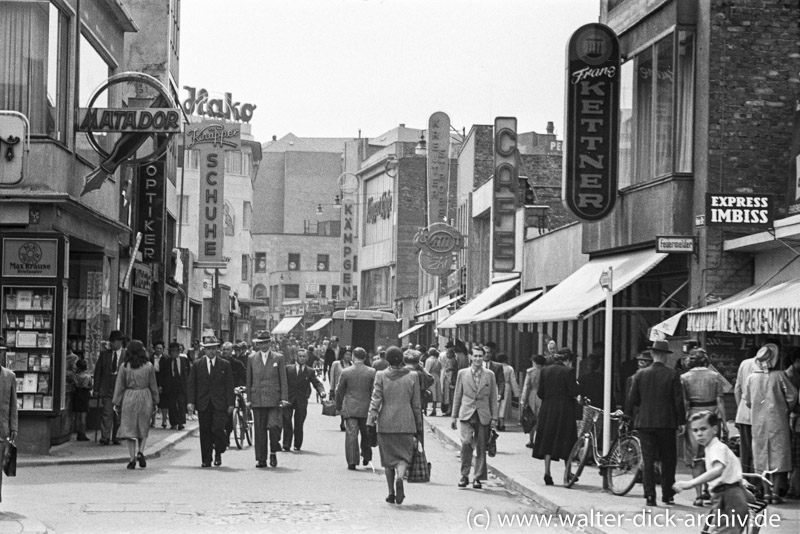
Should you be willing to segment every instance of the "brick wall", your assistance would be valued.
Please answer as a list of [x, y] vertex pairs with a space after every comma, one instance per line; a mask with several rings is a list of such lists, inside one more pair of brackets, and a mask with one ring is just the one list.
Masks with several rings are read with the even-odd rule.
[[426, 181], [426, 172], [427, 161], [425, 157], [417, 156], [408, 156], [399, 160], [399, 166], [397, 175], [399, 179], [397, 200], [398, 218], [398, 225], [396, 237], [396, 270], [395, 299], [417, 296], [418, 290], [419, 269], [417, 249], [413, 242], [413, 237], [420, 227], [424, 226], [425, 216]]
[[561, 199], [562, 179], [562, 154], [538, 155], [522, 155], [521, 157], [520, 174], [529, 176], [529, 184], [533, 187], [536, 197], [535, 204], [540, 205], [547, 205], [551, 208], [548, 213], [548, 227], [551, 231], [577, 220], [564, 206]]

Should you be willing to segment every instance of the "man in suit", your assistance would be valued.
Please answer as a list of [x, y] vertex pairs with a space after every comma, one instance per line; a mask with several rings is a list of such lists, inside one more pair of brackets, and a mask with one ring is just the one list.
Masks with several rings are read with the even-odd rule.
[[481, 489], [482, 485], [480, 480], [486, 474], [486, 446], [490, 431], [496, 425], [498, 418], [498, 398], [496, 381], [493, 371], [484, 366], [484, 350], [479, 344], [472, 349], [469, 367], [458, 372], [453, 398], [452, 407], [453, 418], [451, 425], [454, 430], [458, 428], [460, 422], [461, 454], [461, 478], [457, 486], [464, 488], [468, 485], [473, 452], [475, 452], [475, 476], [472, 488]]
[[294, 439], [294, 450], [300, 451], [303, 441], [303, 428], [307, 413], [308, 400], [311, 392], [311, 385], [315, 388], [321, 399], [325, 398], [324, 386], [317, 377], [315, 371], [307, 365], [308, 351], [300, 349], [297, 353], [295, 365], [287, 365], [286, 373], [288, 388], [288, 405], [282, 409], [283, 421], [283, 451], [289, 451]]
[[186, 422], [187, 389], [191, 366], [189, 360], [180, 356], [181, 345], [176, 342], [170, 342], [167, 355], [161, 357], [157, 375], [160, 397], [168, 411], [170, 428], [182, 430]]
[[257, 350], [249, 358], [246, 376], [246, 385], [248, 404], [252, 407], [254, 420], [256, 468], [265, 468], [268, 454], [271, 467], [277, 467], [277, 452], [281, 450], [280, 439], [282, 420], [282, 407], [288, 406], [288, 386], [284, 356], [270, 349], [270, 333], [263, 332], [253, 341]]
[[232, 370], [230, 364], [219, 356], [219, 342], [214, 335], [204, 336], [200, 346], [204, 349], [205, 355], [194, 363], [191, 369], [187, 391], [188, 409], [190, 413], [197, 407], [200, 435], [202, 467], [211, 467], [212, 450], [214, 453], [214, 465], [218, 466], [222, 464], [221, 455], [226, 450], [228, 443], [225, 427], [229, 416], [233, 411], [235, 402]]
[[363, 465], [368, 465], [372, 458], [372, 448], [367, 433], [367, 427], [366, 422], [368, 414], [376, 371], [365, 364], [367, 353], [363, 348], [357, 347], [352, 351], [353, 359], [353, 365], [342, 370], [336, 389], [336, 405], [345, 421], [345, 452], [348, 469], [355, 470], [359, 460], [359, 432], [361, 437], [360, 455], [363, 459]]
[[101, 436], [99, 443], [107, 446], [111, 441], [115, 446], [122, 443], [116, 438], [120, 423], [119, 418], [113, 408], [112, 399], [116, 382], [118, 370], [124, 362], [125, 356], [125, 349], [123, 348], [124, 336], [120, 330], [112, 330], [109, 336], [110, 349], [101, 351], [94, 370], [93, 390], [94, 396], [98, 397], [102, 403]]
[[390, 366], [388, 362], [385, 357], [385, 349], [382, 345], [377, 348], [377, 353], [372, 363], [372, 367], [377, 371], [381, 371], [384, 370]]
[[[7, 364], [5, 360], [6, 348], [4, 345], [4, 339], [0, 336], [0, 458], [5, 458], [5, 449], [7, 445], [7, 441], [15, 442], [18, 429], [18, 409], [16, 387], [17, 383], [15, 373], [4, 366]], [[2, 484], [2, 478], [3, 470], [0, 468], [0, 487]]]
[[333, 385], [328, 374], [334, 362], [339, 360], [342, 350], [339, 344], [339, 338], [336, 336], [332, 336], [329, 345], [324, 354], [324, 364], [323, 371], [324, 375], [328, 377], [329, 384]]
[[494, 361], [493, 360], [498, 348], [495, 342], [490, 341], [484, 344], [484, 349], [483, 364], [485, 369], [491, 370], [494, 374], [499, 402], [503, 399], [505, 392], [505, 378], [502, 365]]
[[664, 364], [670, 352], [668, 341], [658, 340], [648, 349], [654, 361], [652, 365], [637, 372], [634, 376], [629, 397], [626, 401], [626, 412], [630, 414], [634, 407], [638, 407], [635, 423], [642, 446], [643, 462], [643, 485], [647, 506], [656, 506], [654, 463], [656, 455], [661, 459], [661, 468], [662, 501], [666, 504], [674, 504], [674, 485], [677, 460], [676, 431], [685, 424], [685, 412], [682, 388], [679, 373]]

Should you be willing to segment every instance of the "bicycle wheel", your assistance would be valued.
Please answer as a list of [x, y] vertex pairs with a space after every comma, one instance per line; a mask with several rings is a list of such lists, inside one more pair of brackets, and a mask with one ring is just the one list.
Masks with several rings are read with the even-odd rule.
[[244, 438], [246, 439], [248, 446], [252, 446], [253, 419], [252, 409], [246, 408], [242, 414], [242, 420], [241, 425], [243, 430]]
[[581, 436], [573, 447], [568, 458], [564, 475], [564, 486], [568, 488], [574, 485], [578, 480], [587, 462], [592, 449], [591, 441], [588, 435]]
[[238, 449], [242, 449], [244, 440], [243, 433], [243, 429], [241, 424], [242, 416], [239, 408], [235, 408], [233, 415], [233, 433], [235, 442]]
[[642, 454], [640, 440], [635, 436], [624, 436], [613, 443], [606, 470], [606, 478], [607, 484], [612, 493], [616, 495], [625, 495], [632, 489], [642, 468]]

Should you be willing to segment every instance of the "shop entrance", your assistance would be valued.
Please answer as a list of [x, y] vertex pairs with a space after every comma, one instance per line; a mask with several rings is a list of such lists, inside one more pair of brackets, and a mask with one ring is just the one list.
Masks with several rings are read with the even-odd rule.
[[149, 315], [149, 297], [133, 294], [132, 324], [131, 339], [138, 339], [146, 346], [148, 345]]

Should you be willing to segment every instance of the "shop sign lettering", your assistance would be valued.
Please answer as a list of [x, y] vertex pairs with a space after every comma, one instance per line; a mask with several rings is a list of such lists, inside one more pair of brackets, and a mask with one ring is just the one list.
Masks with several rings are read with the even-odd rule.
[[78, 131], [87, 132], [151, 132], [175, 134], [181, 132], [179, 111], [171, 108], [163, 109], [119, 109], [97, 108], [78, 108]]
[[57, 277], [58, 241], [54, 239], [3, 238], [3, 262], [2, 275], [8, 277]]
[[224, 99], [210, 98], [207, 90], [202, 88], [198, 90], [195, 87], [185, 86], [183, 88], [188, 92], [188, 96], [182, 103], [182, 108], [187, 115], [195, 114], [200, 116], [217, 118], [247, 123], [252, 119], [253, 113], [257, 106], [249, 103], [241, 104], [243, 103], [233, 101], [232, 93], [224, 93]]
[[743, 226], [768, 228], [772, 227], [774, 222], [772, 197], [768, 195], [740, 194], [726, 194], [706, 193], [706, 222], [708, 226]]
[[350, 301], [353, 299], [353, 276], [355, 265], [355, 257], [356, 245], [354, 241], [354, 219], [355, 205], [351, 197], [346, 197], [343, 202], [342, 239], [342, 276], [339, 296], [339, 300]]
[[445, 112], [435, 112], [429, 117], [428, 130], [427, 174], [428, 216], [428, 223], [432, 224], [436, 222], [447, 222], [448, 218], [447, 208], [448, 192], [450, 136], [450, 118]]
[[164, 200], [166, 193], [166, 185], [163, 160], [139, 166], [138, 170], [139, 184], [139, 193], [138, 230], [142, 234], [141, 250], [143, 263], [162, 263], [163, 259], [164, 239]]
[[718, 311], [718, 320], [722, 325], [721, 330], [741, 334], [767, 334], [800, 335], [800, 308], [775, 307], [777, 308], [723, 308]]
[[496, 272], [514, 272], [516, 260], [516, 213], [518, 202], [519, 182], [517, 160], [517, 119], [513, 117], [496, 117], [494, 125], [495, 136], [494, 147], [494, 154], [493, 207], [492, 211], [494, 228], [492, 240], [492, 270]]
[[376, 200], [372, 197], [369, 198], [367, 204], [367, 222], [373, 224], [377, 222], [378, 217], [385, 220], [389, 218], [391, 214], [393, 203], [392, 192], [386, 191]]
[[597, 22], [581, 26], [571, 37], [567, 51], [567, 111], [563, 189], [563, 198], [566, 205], [578, 218], [589, 221], [602, 219], [613, 210], [617, 193], [617, 162], [619, 98], [620, 90], [620, 56], [617, 35], [608, 27]]
[[439, 222], [433, 224], [426, 228], [420, 229], [414, 237], [413, 242], [420, 251], [419, 256], [419, 265], [427, 273], [438, 276], [448, 275], [453, 270], [452, 266], [457, 252], [463, 247], [464, 239], [458, 230], [444, 223]]

